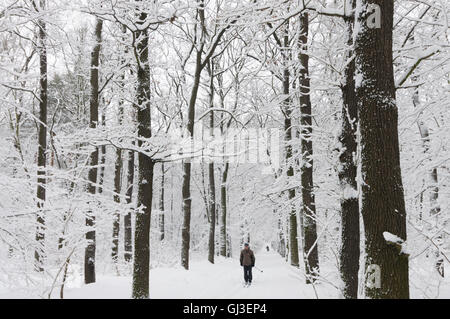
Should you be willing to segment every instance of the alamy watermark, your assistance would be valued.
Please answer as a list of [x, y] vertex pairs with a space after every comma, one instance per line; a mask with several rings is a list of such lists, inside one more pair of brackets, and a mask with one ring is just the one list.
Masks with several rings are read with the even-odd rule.
[[194, 136], [191, 138], [187, 132], [182, 130], [171, 130], [167, 136], [169, 148], [167, 153], [170, 154], [171, 160], [184, 160], [192, 163], [211, 162], [220, 163], [257, 164], [262, 170], [262, 174], [272, 174], [280, 168], [280, 162], [283, 144], [283, 132], [278, 128], [229, 128], [223, 132], [218, 128], [211, 130], [200, 122], [194, 125]]
[[379, 5], [373, 4], [369, 4], [367, 5], [366, 14], [367, 16], [365, 17], [366, 25], [369, 29], [376, 29], [381, 28], [381, 9]]
[[375, 264], [372, 264], [367, 267], [366, 274], [366, 287], [371, 289], [375, 288], [377, 289], [381, 288], [381, 269], [379, 265]]

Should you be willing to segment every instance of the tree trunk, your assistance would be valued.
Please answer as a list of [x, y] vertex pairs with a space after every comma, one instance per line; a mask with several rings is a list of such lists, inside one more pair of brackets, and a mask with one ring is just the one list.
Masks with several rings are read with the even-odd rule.
[[[181, 264], [187, 271], [189, 268], [189, 260], [190, 238], [191, 205], [192, 202], [190, 189], [191, 169], [191, 163], [190, 159], [186, 159], [183, 164], [183, 171], [182, 194], [183, 203], [182, 207], [183, 215], [182, 236], [181, 259]], [[196, 65], [194, 77], [194, 83], [192, 88], [188, 111], [188, 121], [187, 128], [189, 136], [192, 140], [193, 144], [195, 113], [195, 107], [198, 91], [200, 84], [200, 78], [202, 69], [201, 64], [201, 58], [202, 52], [198, 51], [196, 54]]]
[[161, 188], [160, 192], [159, 209], [159, 223], [160, 241], [163, 241], [165, 237], [165, 206], [164, 202], [165, 198], [165, 178], [164, 163], [161, 163]]
[[[338, 175], [341, 188], [341, 197], [340, 201], [341, 209], [341, 238], [340, 261], [340, 272], [344, 285], [343, 292], [344, 298], [351, 299], [356, 299], [358, 295], [358, 277], [360, 252], [359, 248], [360, 244], [359, 204], [356, 175], [357, 177], [357, 165], [356, 161], [357, 151], [357, 128], [358, 122], [354, 75], [355, 71], [355, 63], [353, 57], [353, 50], [349, 48], [353, 46], [353, 29], [354, 17], [346, 18], [347, 38], [348, 51], [346, 56], [347, 60], [353, 59], [347, 65], [345, 70], [343, 83], [341, 86], [343, 101], [341, 115], [341, 132], [339, 137], [340, 147], [340, 153], [339, 157], [340, 165], [340, 169]], [[352, 8], [356, 7], [354, 0], [352, 2]]]
[[[123, 164], [122, 155], [122, 149], [116, 148], [115, 166], [114, 177], [114, 193], [113, 198], [115, 203], [120, 204], [120, 199], [121, 188], [122, 180], [121, 182]], [[115, 211], [113, 217], [112, 255], [113, 262], [117, 262], [118, 260], [119, 243], [120, 223], [120, 213], [117, 211]], [[122, 125], [123, 115], [123, 101], [119, 101], [118, 119], [118, 123], [120, 127]], [[122, 74], [122, 84], [123, 86], [124, 77]]]
[[221, 214], [220, 237], [220, 255], [226, 257], [227, 255], [227, 183], [227, 179], [229, 167], [229, 162], [226, 162], [222, 173], [221, 190]]
[[[38, 166], [37, 175], [37, 205], [38, 209], [37, 214], [37, 220], [36, 237], [37, 246], [35, 250], [35, 267], [37, 271], [43, 271], [44, 248], [45, 234], [45, 221], [43, 208], [46, 198], [46, 161], [47, 139], [47, 63], [46, 40], [46, 24], [43, 19], [38, 19], [38, 48], [39, 55], [40, 77], [39, 83], [40, 87], [39, 117], [38, 132], [38, 157], [37, 161]], [[44, 10], [45, 6], [45, 0], [40, 0], [40, 10]]]
[[[138, 156], [138, 186], [137, 207], [142, 210], [136, 214], [136, 224], [135, 229], [133, 279], [132, 298], [139, 299], [149, 298], [150, 242], [150, 227], [152, 203], [153, 185], [153, 173], [154, 163], [152, 159], [139, 151]], [[150, 89], [150, 73], [148, 59], [148, 28], [136, 32], [135, 38], [139, 40], [137, 44], [138, 59], [137, 76], [137, 106], [138, 136], [141, 138], [151, 138], [151, 132]], [[142, 25], [145, 21], [147, 17], [147, 13], [140, 13], [138, 24]], [[142, 140], [138, 140], [138, 146], [141, 147], [143, 143]]]
[[[114, 193], [113, 197], [114, 201], [118, 204], [120, 203], [121, 181], [122, 169], [122, 151], [119, 147], [116, 150], [115, 166], [114, 181]], [[113, 243], [112, 250], [112, 258], [114, 262], [117, 262], [118, 258], [119, 243], [120, 221], [120, 213], [117, 211], [115, 211], [113, 217], [113, 232], [112, 245]]]
[[302, 200], [302, 209], [304, 233], [304, 256], [306, 275], [306, 282], [309, 283], [313, 282], [318, 274], [319, 270], [316, 217], [316, 211], [314, 194], [313, 173], [313, 165], [312, 126], [312, 115], [310, 95], [309, 56], [305, 53], [307, 49], [309, 22], [308, 12], [305, 12], [300, 15], [300, 28], [299, 45], [301, 50], [299, 57], [301, 66], [299, 79], [300, 93], [301, 129], [301, 151], [303, 159], [301, 170]]
[[[283, 76], [283, 82], [282, 82], [284, 99], [283, 104], [284, 112], [285, 146], [287, 170], [286, 172], [287, 176], [287, 180], [289, 183], [294, 175], [294, 168], [291, 162], [292, 160], [292, 100], [290, 96], [290, 73], [289, 69], [291, 60], [291, 53], [289, 39], [289, 25], [287, 21], [284, 32], [282, 54], [284, 67]], [[290, 262], [292, 266], [299, 267], [298, 235], [297, 232], [297, 213], [293, 202], [295, 198], [295, 189], [291, 187], [288, 191], [289, 210], [289, 225], [290, 233], [289, 231], [290, 251]]]
[[[366, 297], [371, 298], [392, 298], [396, 299], [409, 298], [408, 267], [408, 255], [402, 251], [400, 245], [388, 242], [383, 236], [386, 231], [406, 241], [406, 215], [400, 164], [398, 133], [398, 113], [396, 102], [392, 55], [393, 0], [358, 0], [356, 16], [358, 32], [355, 39], [356, 73], [356, 91], [361, 139], [362, 205], [361, 209], [366, 237], [366, 276], [374, 281], [366, 280]], [[381, 28], [369, 28], [366, 23], [367, 15], [371, 13], [366, 7], [371, 4], [376, 4], [381, 10]]]
[[[278, 251], [280, 255], [284, 258], [285, 258], [286, 254], [286, 248], [285, 244], [284, 233], [282, 225], [282, 220], [281, 215], [278, 219], [278, 230], [279, 244]], [[276, 214], [276, 211], [274, 211], [274, 214]]]
[[[90, 109], [90, 128], [96, 128], [98, 124], [99, 92], [99, 58], [101, 46], [103, 20], [96, 18], [95, 33], [96, 42], [91, 55], [91, 67], [90, 82], [91, 86]], [[86, 219], [86, 225], [88, 229], [86, 234], [87, 246], [85, 250], [84, 269], [84, 278], [86, 284], [92, 283], [96, 281], [95, 274], [96, 235], [94, 227], [95, 227], [95, 216], [93, 211], [89, 209]], [[93, 199], [96, 193], [97, 169], [99, 156], [98, 155], [98, 147], [90, 154], [90, 168], [88, 174], [88, 178], [89, 182], [88, 187], [88, 191]]]
[[[132, 209], [125, 215], [124, 220], [124, 258], [127, 262], [131, 261], [132, 257], [132, 224], [131, 215], [133, 210]], [[131, 204], [132, 202], [133, 189], [135, 168], [135, 151], [128, 151], [127, 183], [126, 198], [127, 204]]]
[[[215, 166], [213, 160], [211, 160], [208, 166], [209, 174], [209, 200], [210, 224], [208, 246], [208, 261], [214, 264], [215, 246], [216, 206], [215, 181]], [[210, 108], [214, 108], [214, 75], [213, 77], [214, 69], [214, 63], [211, 63], [210, 76]], [[210, 116], [210, 136], [214, 137], [214, 113], [211, 109]]]
[[[100, 169], [99, 173], [98, 182], [97, 193], [100, 194], [103, 192], [104, 177], [106, 158], [106, 145], [102, 145], [100, 148], [99, 156], [100, 162]], [[106, 123], [106, 114], [105, 116], [106, 110], [106, 106], [105, 105], [102, 113], [101, 122], [101, 126], [105, 127]], [[102, 101], [104, 102], [104, 98]]]

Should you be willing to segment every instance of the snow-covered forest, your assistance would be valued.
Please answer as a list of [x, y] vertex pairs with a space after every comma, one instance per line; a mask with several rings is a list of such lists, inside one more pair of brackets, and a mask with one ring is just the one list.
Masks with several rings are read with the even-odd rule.
[[[0, 0], [0, 298], [428, 298], [450, 298], [450, 105], [449, 2], [441, 0]], [[238, 260], [244, 243], [249, 243], [256, 257], [252, 288], [242, 289], [243, 274]]]

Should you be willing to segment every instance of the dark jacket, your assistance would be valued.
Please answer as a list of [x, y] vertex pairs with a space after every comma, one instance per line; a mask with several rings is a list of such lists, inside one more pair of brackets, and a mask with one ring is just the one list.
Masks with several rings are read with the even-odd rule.
[[255, 264], [255, 257], [253, 252], [251, 249], [245, 250], [247, 249], [243, 249], [241, 252], [240, 257], [240, 262], [241, 266], [252, 266], [252, 268]]

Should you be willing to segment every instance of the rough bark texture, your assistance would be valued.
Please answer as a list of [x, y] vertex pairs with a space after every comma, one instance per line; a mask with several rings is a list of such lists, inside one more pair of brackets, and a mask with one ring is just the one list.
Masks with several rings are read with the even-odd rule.
[[[43, 271], [44, 248], [45, 232], [45, 222], [43, 209], [46, 198], [46, 161], [47, 139], [47, 63], [46, 40], [46, 25], [43, 19], [38, 19], [38, 41], [39, 63], [40, 68], [39, 95], [40, 100], [39, 105], [38, 141], [38, 155], [37, 162], [38, 166], [37, 175], [37, 205], [38, 209], [37, 216], [37, 220], [36, 237], [37, 247], [35, 251], [35, 268], [39, 271]], [[45, 0], [40, 0], [40, 9], [43, 10], [45, 6]]]
[[[103, 20], [96, 18], [95, 33], [96, 42], [91, 55], [91, 65], [90, 82], [91, 86], [90, 109], [90, 128], [95, 128], [98, 124], [99, 92], [99, 58], [101, 46]], [[86, 284], [92, 283], [96, 281], [95, 275], [96, 235], [94, 227], [95, 223], [95, 216], [93, 211], [87, 211], [86, 225], [89, 229], [86, 234], [87, 246], [85, 250], [84, 269], [84, 279]], [[88, 187], [88, 191], [93, 197], [96, 192], [97, 172], [97, 168], [99, 156], [98, 147], [90, 154], [90, 168], [88, 174], [88, 178], [89, 182]]]
[[304, 256], [306, 275], [306, 283], [312, 283], [319, 270], [319, 264], [317, 238], [316, 213], [314, 193], [313, 174], [313, 150], [312, 139], [312, 115], [310, 95], [309, 56], [305, 53], [307, 49], [309, 23], [308, 13], [305, 12], [300, 15], [300, 28], [299, 45], [301, 50], [299, 58], [301, 66], [299, 79], [300, 89], [301, 134], [301, 151], [303, 158], [303, 164], [301, 168], [302, 202], [302, 206], [304, 242]]
[[[352, 57], [354, 51], [351, 48], [346, 55], [347, 59], [352, 59], [345, 69], [344, 79], [341, 88], [343, 100], [341, 116], [342, 125], [339, 140], [341, 149], [339, 157], [340, 165], [340, 169], [338, 175], [341, 188], [341, 239], [340, 262], [340, 272], [344, 284], [343, 291], [344, 298], [351, 299], [356, 299], [358, 295], [358, 279], [360, 248], [359, 203], [356, 178], [357, 174], [357, 165], [356, 161], [357, 151], [357, 127], [358, 123], [357, 114], [357, 108], [354, 75], [355, 71], [355, 63]], [[350, 48], [353, 46], [353, 31], [354, 17], [346, 18], [347, 38], [347, 43]], [[352, 1], [352, 7], [355, 8], [355, 1]]]
[[[132, 298], [139, 299], [149, 298], [150, 242], [150, 227], [152, 203], [153, 183], [153, 175], [154, 163], [152, 159], [143, 153], [138, 153], [138, 186], [137, 205], [141, 210], [136, 215], [134, 250], [133, 279]], [[135, 36], [138, 41], [136, 48], [138, 54], [137, 81], [137, 106], [138, 136], [141, 138], [151, 138], [151, 132], [150, 88], [150, 73], [148, 61], [148, 30], [145, 29], [137, 31]], [[140, 13], [138, 24], [143, 24], [147, 17], [147, 13]], [[138, 146], [142, 146], [142, 140], [138, 140]]]
[[[406, 216], [400, 165], [398, 133], [398, 113], [396, 102], [392, 55], [393, 1], [389, 0], [359, 0], [356, 13], [357, 17], [358, 31], [355, 42], [356, 69], [356, 91], [360, 124], [361, 142], [362, 202], [361, 210], [363, 218], [366, 241], [366, 269], [379, 269], [373, 273], [368, 273], [368, 278], [379, 277], [380, 285], [375, 284], [370, 280], [366, 280], [366, 298], [409, 298], [408, 269], [408, 256], [401, 251], [398, 245], [389, 244], [384, 238], [383, 232], [388, 232], [406, 241]], [[368, 4], [377, 4], [381, 10], [381, 28], [369, 28], [366, 24], [367, 15], [373, 12], [366, 10]]]

